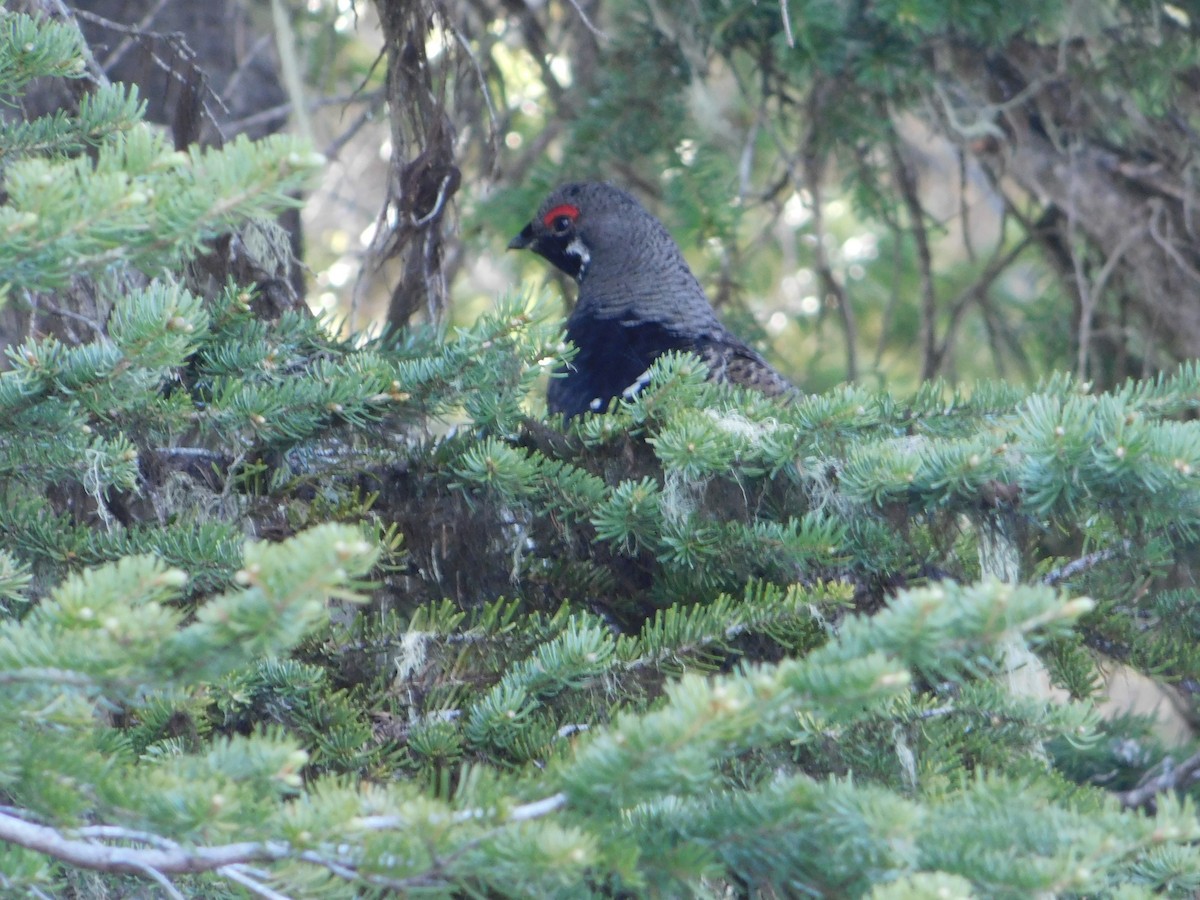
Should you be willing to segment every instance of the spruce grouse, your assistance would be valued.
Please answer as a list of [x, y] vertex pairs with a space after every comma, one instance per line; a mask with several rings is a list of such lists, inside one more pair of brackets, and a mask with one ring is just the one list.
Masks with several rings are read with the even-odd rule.
[[571, 363], [551, 381], [547, 396], [550, 411], [572, 417], [587, 411], [604, 411], [614, 397], [633, 394], [643, 385], [645, 372], [657, 357], [671, 350], [694, 352], [708, 366], [711, 379], [748, 386], [773, 396], [796, 390], [756, 352], [725, 329], [669, 232], [632, 195], [608, 183], [568, 183], [551, 192], [534, 218], [509, 244], [509, 249], [530, 249], [578, 281], [578, 301], [567, 323], [567, 336], [579, 351]]

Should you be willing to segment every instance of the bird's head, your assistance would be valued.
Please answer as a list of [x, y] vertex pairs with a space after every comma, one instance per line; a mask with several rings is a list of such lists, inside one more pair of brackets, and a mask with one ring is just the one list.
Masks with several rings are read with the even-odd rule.
[[647, 223], [658, 224], [630, 194], [608, 183], [569, 183], [556, 188], [542, 203], [536, 215], [508, 245], [508, 249], [528, 249], [540, 255], [580, 283], [597, 261], [621, 252], [627, 256], [641, 238], [635, 232]]

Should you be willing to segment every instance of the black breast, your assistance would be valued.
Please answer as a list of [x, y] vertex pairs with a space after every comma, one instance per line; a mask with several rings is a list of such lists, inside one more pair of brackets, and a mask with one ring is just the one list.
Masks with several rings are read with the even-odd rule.
[[613, 399], [632, 386], [658, 356], [672, 350], [694, 350], [695, 342], [668, 329], [660, 323], [630, 319], [605, 319], [587, 315], [577, 315], [568, 320], [567, 336], [579, 350], [570, 366], [561, 370], [551, 381], [547, 396], [550, 411], [572, 417], [588, 411], [604, 411]]

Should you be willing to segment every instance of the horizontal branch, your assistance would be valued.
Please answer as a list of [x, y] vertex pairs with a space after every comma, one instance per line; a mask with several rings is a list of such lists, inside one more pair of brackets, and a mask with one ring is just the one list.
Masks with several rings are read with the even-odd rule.
[[[259, 885], [251, 886], [253, 880], [246, 871], [236, 868], [246, 864], [295, 859], [321, 866], [339, 877], [349, 880], [360, 879], [393, 887], [414, 888], [429, 884], [430, 873], [399, 880], [361, 873], [352, 861], [327, 857], [312, 851], [302, 851], [283, 841], [246, 842], [207, 847], [185, 848], [168, 839], [148, 832], [104, 825], [86, 826], [75, 831], [84, 839], [72, 838], [55, 828], [31, 822], [5, 811], [0, 811], [0, 840], [45, 854], [69, 865], [88, 870], [139, 875], [160, 881], [167, 875], [210, 872], [232, 879], [262, 896], [272, 896], [273, 892]], [[549, 797], [511, 808], [505, 819], [510, 822], [523, 822], [553, 813], [566, 805], [566, 794], [558, 793]], [[411, 821], [400, 815], [364, 817], [358, 821], [358, 827], [376, 831], [394, 829], [411, 825]], [[151, 845], [141, 848], [96, 843], [96, 838], [131, 841]], [[458, 821], [480, 817], [478, 809], [459, 813]]]
[[1124, 540], [1119, 548], [1110, 548], [1090, 553], [1051, 571], [1041, 578], [1042, 584], [1053, 586], [1082, 573], [1105, 561], [1115, 558], [1119, 552], [1127, 552], [1132, 545], [1130, 541]]
[[91, 687], [95, 683], [93, 678], [84, 673], [73, 670], [48, 667], [32, 667], [0, 671], [0, 684], [26, 683], [35, 682], [82, 687]]
[[294, 856], [295, 852], [287, 842], [246, 842], [198, 848], [170, 847], [135, 848], [110, 846], [67, 837], [57, 829], [29, 822], [0, 812], [0, 839], [53, 857], [71, 865], [90, 870], [142, 875], [151, 870], [164, 874], [179, 874], [205, 872], [236, 864], [274, 861]]
[[1174, 767], [1170, 758], [1164, 760], [1161, 774], [1127, 791], [1118, 792], [1116, 796], [1123, 807], [1128, 809], [1147, 808], [1153, 813], [1155, 799], [1159, 794], [1187, 788], [1200, 778], [1200, 752]]

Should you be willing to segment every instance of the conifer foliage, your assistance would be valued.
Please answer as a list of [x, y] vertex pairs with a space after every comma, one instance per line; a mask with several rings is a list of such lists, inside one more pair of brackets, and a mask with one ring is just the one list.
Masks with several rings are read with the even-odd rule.
[[[90, 93], [78, 111], [0, 125], [0, 285], [8, 299], [80, 327], [10, 346], [0, 384], [0, 795], [0, 884], [6, 894], [40, 896], [352, 896], [421, 893], [436, 896], [978, 896], [1190, 894], [1200, 883], [1200, 821], [1169, 764], [1135, 786], [1167, 754], [1140, 721], [1104, 722], [1091, 702], [1094, 647], [1180, 682], [1200, 677], [1193, 567], [1200, 516], [1200, 423], [1185, 418], [1200, 395], [1200, 368], [1100, 395], [1065, 377], [1028, 392], [986, 384], [965, 395], [933, 383], [908, 399], [852, 387], [787, 403], [711, 383], [693, 356], [660, 359], [644, 392], [607, 414], [564, 423], [536, 417], [535, 387], [569, 354], [550, 303], [510, 298], [469, 328], [341, 342], [304, 312], [256, 315], [253, 284], [198, 278], [193, 261], [221, 231], [254, 227], [285, 206], [320, 161], [288, 139], [178, 152], [143, 122], [135, 93], [117, 85]], [[86, 50], [73, 26], [0, 12], [0, 94], [14, 100], [31, 79], [82, 74]], [[1034, 649], [1074, 699], [1055, 703], [1015, 687], [1014, 666]], [[65, 304], [84, 293], [107, 315], [85, 322]]]

